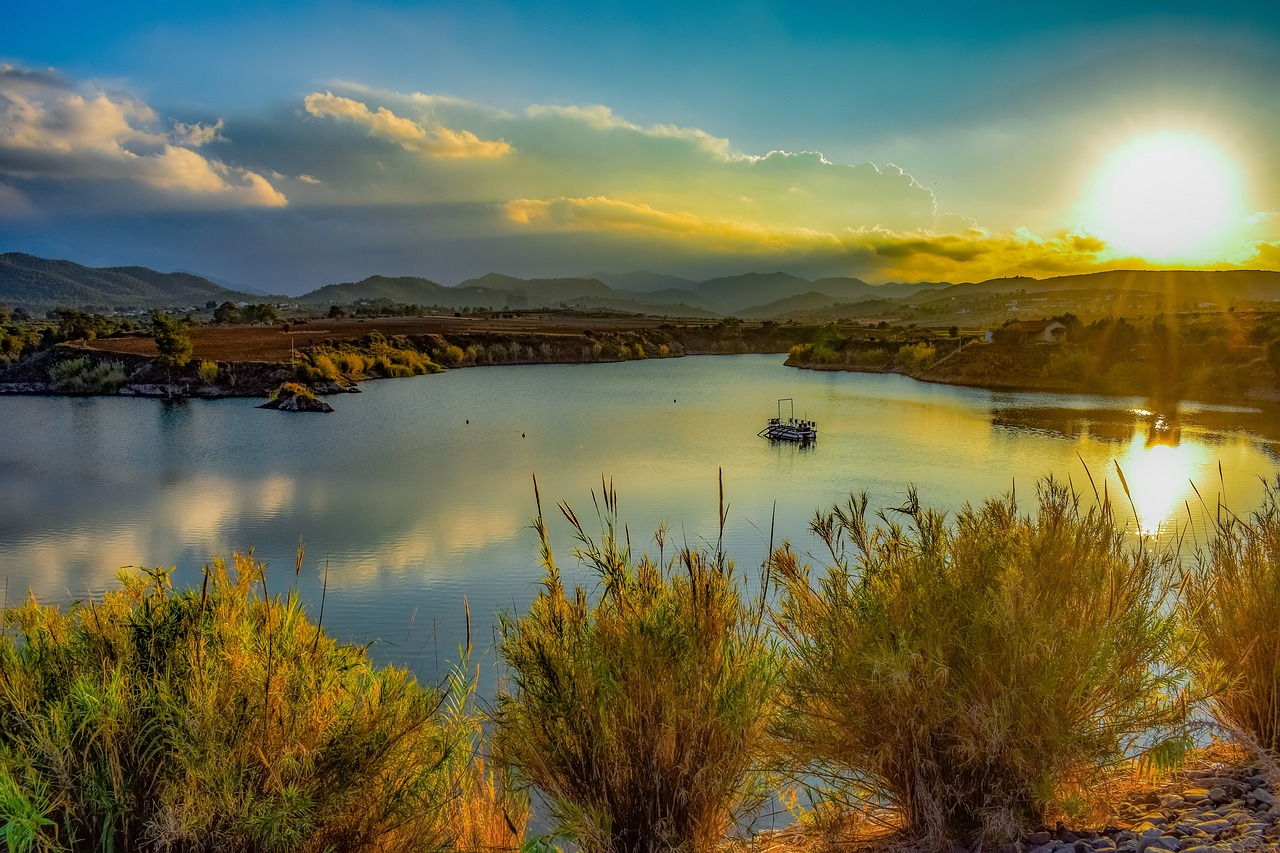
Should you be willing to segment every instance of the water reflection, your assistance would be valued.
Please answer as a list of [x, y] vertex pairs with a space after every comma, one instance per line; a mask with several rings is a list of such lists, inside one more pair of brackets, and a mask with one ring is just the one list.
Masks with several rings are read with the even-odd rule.
[[[0, 414], [17, 440], [0, 443], [0, 578], [8, 578], [11, 598], [30, 587], [42, 598], [59, 602], [104, 590], [122, 565], [178, 565], [175, 582], [198, 582], [200, 567], [213, 555], [248, 549], [290, 578], [299, 537], [308, 546], [299, 591], [316, 606], [325, 570], [329, 576], [325, 623], [343, 638], [362, 642], [404, 634], [409, 614], [419, 610], [419, 624], [439, 622], [440, 659], [447, 658], [463, 635], [461, 596], [468, 595], [474, 618], [524, 607], [537, 585], [536, 541], [527, 524], [534, 511], [530, 474], [537, 473], [545, 505], [565, 499], [586, 517], [602, 474], [614, 480], [634, 542], [641, 543], [662, 519], [671, 522], [671, 541], [696, 547], [717, 534], [717, 472], [723, 470], [729, 513], [725, 549], [746, 572], [784, 538], [803, 551], [814, 545], [806, 529], [815, 509], [865, 489], [874, 507], [897, 506], [913, 483], [926, 504], [947, 512], [1013, 489], [1025, 496], [1036, 479], [1050, 474], [1106, 489], [1135, 532], [1169, 538], [1195, 503], [1193, 481], [1211, 505], [1219, 491], [1232, 508], [1251, 509], [1262, 495], [1258, 478], [1274, 469], [1280, 422], [1274, 410], [1187, 405], [1165, 411], [1142, 400], [994, 393], [918, 383], [901, 376], [804, 372], [783, 367], [779, 356], [731, 356], [615, 364], [496, 367], [369, 384], [358, 398], [337, 400], [334, 415], [310, 418], [256, 410], [251, 400], [199, 401], [176, 405], [144, 400], [0, 398]], [[822, 439], [811, 451], [771, 444], [755, 435], [784, 396], [822, 426]], [[572, 532], [552, 510], [547, 514], [561, 566], [573, 579]], [[1131, 489], [1133, 519], [1115, 466]]]

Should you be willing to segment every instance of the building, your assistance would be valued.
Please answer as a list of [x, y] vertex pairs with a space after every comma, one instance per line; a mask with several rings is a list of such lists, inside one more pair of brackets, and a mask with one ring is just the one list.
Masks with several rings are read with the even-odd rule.
[[1066, 333], [1066, 326], [1060, 322], [1049, 320], [1027, 320], [1025, 321], [1012, 321], [1003, 328], [1008, 331], [1021, 334], [1027, 343], [1061, 343]]

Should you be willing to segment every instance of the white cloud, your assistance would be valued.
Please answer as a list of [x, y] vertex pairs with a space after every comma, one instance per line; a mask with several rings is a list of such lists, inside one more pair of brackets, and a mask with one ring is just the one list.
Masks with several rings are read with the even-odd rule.
[[143, 102], [125, 94], [109, 92], [89, 86], [78, 88], [54, 76], [0, 65], [0, 173], [19, 181], [36, 179], [105, 181], [126, 181], [158, 192], [155, 199], [172, 203], [224, 206], [281, 206], [288, 201], [259, 173], [204, 157], [192, 149], [221, 138], [222, 120], [210, 125], [175, 122], [171, 133], [162, 132], [156, 112]]
[[328, 117], [350, 121], [365, 127], [369, 136], [397, 143], [406, 151], [419, 153], [434, 158], [488, 158], [499, 157], [512, 153], [512, 146], [503, 141], [482, 140], [472, 132], [465, 130], [454, 130], [439, 124], [425, 124], [397, 115], [383, 106], [372, 112], [363, 102], [326, 92], [308, 94], [304, 100], [307, 112], [316, 117]]

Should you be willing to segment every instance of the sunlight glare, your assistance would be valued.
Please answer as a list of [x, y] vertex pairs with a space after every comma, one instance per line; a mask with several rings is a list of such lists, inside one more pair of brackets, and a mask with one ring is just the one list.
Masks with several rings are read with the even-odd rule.
[[1181, 509], [1195, 466], [1190, 450], [1186, 445], [1153, 444], [1148, 447], [1144, 435], [1138, 434], [1134, 438], [1128, 452], [1119, 464], [1129, 489], [1129, 498], [1137, 515], [1137, 533], [1142, 536], [1154, 536], [1160, 533], [1167, 523], [1174, 522], [1176, 510]]
[[1214, 260], [1242, 218], [1241, 182], [1239, 172], [1223, 151], [1205, 139], [1191, 134], [1169, 132], [1136, 137], [1111, 153], [1095, 181], [1088, 227], [1119, 253], [1154, 260]]

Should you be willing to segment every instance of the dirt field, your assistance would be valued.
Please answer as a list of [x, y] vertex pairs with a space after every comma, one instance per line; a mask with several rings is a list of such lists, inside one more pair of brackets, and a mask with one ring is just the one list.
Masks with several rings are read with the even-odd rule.
[[[559, 334], [576, 335], [588, 330], [599, 332], [650, 329], [669, 321], [657, 318], [609, 317], [582, 317], [550, 315], [498, 318], [437, 316], [364, 319], [320, 320], [293, 324], [289, 333], [277, 326], [198, 326], [193, 328], [194, 358], [218, 361], [254, 361], [278, 363], [289, 361], [291, 345], [300, 348], [319, 344], [326, 340], [358, 339], [375, 330], [387, 335], [461, 334], [489, 333], [519, 335], [538, 334]], [[153, 340], [149, 336], [94, 340], [89, 344], [95, 350], [149, 356], [157, 355]]]

